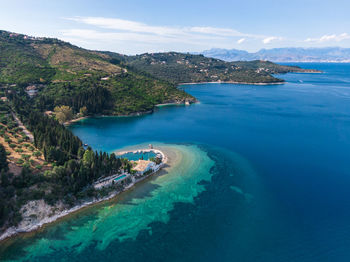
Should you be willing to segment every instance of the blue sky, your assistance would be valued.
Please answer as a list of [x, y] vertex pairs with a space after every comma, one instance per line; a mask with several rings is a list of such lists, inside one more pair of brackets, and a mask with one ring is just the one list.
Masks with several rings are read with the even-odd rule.
[[262, 1], [252, 0], [219, 0], [213, 1], [179, 0], [173, 1], [161, 0], [116, 0], [82, 1], [66, 0], [54, 1], [28, 0], [24, 1], [14, 0], [6, 1], [0, 0], [0, 29], [36, 36], [46, 36], [59, 38], [85, 48], [114, 51], [127, 54], [162, 51], [178, 51], [187, 52], [200, 51], [212, 48], [233, 48], [254, 51], [264, 48], [287, 47], [318, 47], [333, 46], [350, 47], [350, 1], [340, 0], [303, 0], [266, 0]]

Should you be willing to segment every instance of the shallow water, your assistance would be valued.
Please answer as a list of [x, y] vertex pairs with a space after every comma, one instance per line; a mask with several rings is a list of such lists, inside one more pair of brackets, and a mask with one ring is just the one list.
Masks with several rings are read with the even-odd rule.
[[126, 158], [129, 160], [133, 160], [136, 161], [141, 159], [146, 160], [148, 160], [155, 157], [156, 155], [157, 154], [152, 151], [150, 152], [144, 152], [140, 153], [130, 152], [123, 154], [122, 154], [117, 157]]
[[167, 148], [175, 161], [174, 169], [158, 177], [153, 177], [115, 200], [80, 212], [31, 236], [21, 236], [9, 242], [0, 251], [1, 259], [58, 260], [100, 261], [105, 260], [130, 261], [234, 261], [348, 261], [350, 257], [350, 171], [350, 64], [307, 64], [301, 66], [324, 70], [325, 74], [289, 74], [280, 76], [289, 82], [283, 85], [259, 86], [224, 84], [207, 84], [182, 86], [202, 102], [188, 107], [184, 106], [161, 107], [154, 114], [137, 117], [87, 119], [71, 127], [74, 133], [95, 149], [110, 151], [143, 143], [168, 143], [158, 145]]

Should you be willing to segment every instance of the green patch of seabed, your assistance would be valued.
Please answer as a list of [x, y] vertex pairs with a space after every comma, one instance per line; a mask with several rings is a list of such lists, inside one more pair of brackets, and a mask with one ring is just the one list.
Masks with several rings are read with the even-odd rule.
[[[204, 185], [200, 184], [201, 181], [210, 181], [212, 175], [210, 171], [215, 162], [206, 155], [208, 154], [195, 145], [164, 145], [159, 144], [155, 147], [161, 150], [168, 156], [169, 160], [166, 167], [160, 172], [149, 179], [138, 184], [132, 189], [120, 195], [102, 206], [98, 205], [93, 207], [84, 214], [73, 216], [62, 222], [47, 227], [45, 232], [40, 233], [40, 237], [34, 238], [30, 245], [24, 247], [24, 253], [30, 257], [47, 255], [58, 250], [74, 247], [74, 252], [79, 252], [90, 245], [93, 242], [98, 243], [97, 248], [101, 250], [105, 249], [111, 241], [117, 239], [120, 241], [127, 239], [135, 239], [141, 230], [147, 230], [152, 233], [149, 224], [156, 221], [167, 223], [169, 216], [168, 212], [174, 208], [174, 204], [178, 202], [193, 203], [195, 197], [205, 189]], [[53, 230], [60, 233], [57, 235], [51, 232]], [[60, 229], [54, 228], [61, 227]]]

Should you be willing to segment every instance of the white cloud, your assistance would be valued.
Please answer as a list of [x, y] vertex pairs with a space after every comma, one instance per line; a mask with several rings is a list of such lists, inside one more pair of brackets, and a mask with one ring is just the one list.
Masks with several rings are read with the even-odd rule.
[[[215, 46], [221, 48], [233, 48], [232, 43], [240, 44], [248, 40], [257, 40], [269, 43], [281, 37], [244, 33], [231, 28], [204, 26], [154, 26], [139, 22], [115, 18], [93, 17], [73, 17], [65, 19], [81, 24], [83, 28], [76, 28], [65, 29], [60, 31], [61, 35], [64, 40], [70, 40], [75, 39], [72, 43], [84, 43], [91, 41], [90, 45], [83, 44], [86, 46], [92, 46], [92, 48], [99, 48], [99, 46], [119, 46], [115, 48], [124, 48], [123, 50], [117, 49], [122, 52], [125, 48], [131, 50], [140, 50], [131, 52], [142, 52], [155, 48], [159, 49], [159, 47], [174, 50], [184, 49], [189, 51], [194, 49], [201, 50]], [[143, 44], [146, 47], [140, 49]]]
[[237, 44], [241, 44], [247, 39], [244, 38], [242, 38], [238, 40], [237, 43]]
[[257, 36], [251, 35], [242, 33], [236, 30], [227, 28], [208, 27], [188, 27], [190, 28], [186, 28], [182, 29], [186, 32], [186, 31], [198, 33], [214, 35], [223, 36], [239, 37], [244, 36], [259, 37]]
[[[60, 31], [62, 35], [66, 38], [76, 38], [88, 40], [88, 39], [95, 40], [103, 42], [104, 41], [131, 41], [135, 42], [156, 43], [165, 43], [174, 42], [189, 43], [194, 44], [199, 42], [197, 41], [205, 39], [205, 36], [194, 36], [190, 38], [182, 39], [183, 38], [172, 37], [168, 35], [158, 35], [146, 34], [135, 32], [102, 32], [94, 30], [88, 29], [66, 29]], [[212, 37], [209, 39], [213, 39]]]
[[160, 35], [173, 35], [182, 34], [181, 30], [174, 28], [159, 26], [151, 26], [138, 22], [120, 19], [115, 18], [93, 17], [76, 17], [72, 18], [67, 18], [70, 20], [82, 23], [84, 24], [96, 26], [101, 28], [119, 30], [123, 31], [136, 32], [148, 33]]
[[274, 41], [276, 40], [280, 41], [284, 39], [281, 37], [277, 37], [273, 36], [271, 37], [267, 37], [262, 40], [263, 43], [265, 44], [269, 44]]
[[343, 33], [338, 35], [337, 34], [327, 35], [325, 35], [319, 38], [308, 38], [304, 41], [307, 42], [314, 42], [319, 43], [331, 41], [339, 42], [348, 39], [350, 39], [350, 35], [347, 33]]
[[71, 18], [66, 18], [66, 19], [89, 25], [90, 25], [106, 29], [110, 29], [124, 31], [136, 32], [153, 34], [167, 36], [172, 36], [187, 35], [193, 33], [203, 34], [210, 35], [218, 36], [239, 37], [246, 36], [244, 37], [262, 38], [267, 36], [249, 34], [245, 34], [234, 29], [229, 28], [207, 27], [193, 26], [195, 27], [182, 27], [160, 26], [151, 26], [143, 23], [127, 20], [115, 18], [93, 17], [75, 17]]

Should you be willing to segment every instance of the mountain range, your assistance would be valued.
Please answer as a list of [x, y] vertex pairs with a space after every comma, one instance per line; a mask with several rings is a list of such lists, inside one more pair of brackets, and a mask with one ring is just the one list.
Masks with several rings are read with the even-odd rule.
[[262, 60], [266, 60], [276, 62], [350, 62], [350, 48], [330, 47], [324, 48], [284, 48], [262, 49], [256, 52], [251, 53], [243, 50], [233, 49], [223, 49], [215, 48], [201, 52], [204, 56], [209, 57], [220, 59], [226, 61], [239, 61]]

